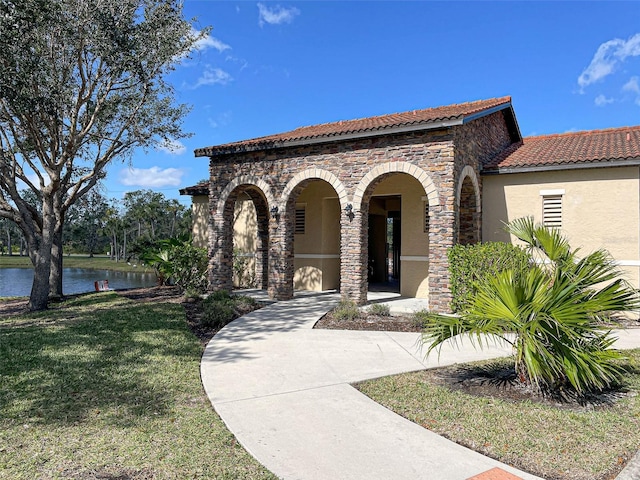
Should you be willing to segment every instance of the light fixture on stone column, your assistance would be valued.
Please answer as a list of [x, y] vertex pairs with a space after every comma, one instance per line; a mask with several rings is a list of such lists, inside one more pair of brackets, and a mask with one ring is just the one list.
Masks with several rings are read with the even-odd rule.
[[275, 206], [272, 206], [270, 210], [270, 214], [271, 218], [273, 218], [277, 221], [279, 218], [279, 211], [278, 206], [274, 205]]
[[353, 219], [355, 214], [353, 210], [353, 205], [349, 203], [345, 206], [344, 210], [347, 216], [351, 219]]

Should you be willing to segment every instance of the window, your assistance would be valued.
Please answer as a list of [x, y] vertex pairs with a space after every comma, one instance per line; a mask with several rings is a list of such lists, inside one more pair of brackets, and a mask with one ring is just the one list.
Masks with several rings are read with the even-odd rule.
[[295, 221], [294, 234], [305, 234], [306, 214], [306, 205], [296, 205], [295, 212]]
[[555, 228], [562, 228], [562, 205], [564, 190], [544, 190], [539, 193], [542, 197], [542, 222], [544, 226]]

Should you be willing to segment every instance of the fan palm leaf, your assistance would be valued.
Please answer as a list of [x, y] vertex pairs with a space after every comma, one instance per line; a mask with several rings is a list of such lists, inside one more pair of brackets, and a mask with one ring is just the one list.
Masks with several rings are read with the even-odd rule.
[[610, 329], [604, 323], [613, 313], [635, 310], [639, 308], [638, 293], [620, 278], [621, 274], [609, 254], [604, 250], [598, 250], [579, 259], [576, 250], [572, 250], [566, 238], [557, 230], [534, 224], [532, 218], [516, 219], [506, 226], [507, 231], [525, 243], [530, 256], [530, 264], [527, 272], [504, 271], [477, 286], [478, 292], [469, 309], [459, 317], [432, 315], [423, 332], [422, 341], [429, 345], [428, 352], [438, 348], [446, 341], [463, 334], [468, 335], [482, 347], [489, 337], [497, 337], [509, 341], [514, 347], [515, 368], [521, 380], [539, 389], [561, 389], [569, 387], [580, 393], [607, 388], [617, 380], [622, 372], [618, 362], [621, 353], [611, 348], [614, 341]]

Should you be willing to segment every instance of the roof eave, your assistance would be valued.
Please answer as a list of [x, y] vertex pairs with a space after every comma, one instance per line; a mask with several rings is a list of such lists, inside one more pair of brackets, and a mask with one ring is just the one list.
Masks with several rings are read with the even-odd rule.
[[416, 125], [409, 125], [348, 133], [290, 140], [275, 141], [270, 145], [265, 146], [264, 144], [246, 145], [241, 148], [231, 147], [223, 149], [215, 147], [196, 149], [194, 153], [196, 157], [210, 156], [210, 157], [227, 154], [242, 153], [291, 147], [314, 145], [339, 141], [354, 140], [390, 134], [405, 133], [418, 131], [435, 130], [464, 124], [464, 118], [457, 118], [436, 122], [424, 123]]
[[526, 173], [552, 171], [570, 170], [615, 167], [640, 166], [640, 157], [609, 160], [598, 161], [564, 164], [543, 165], [520, 167], [500, 167], [481, 171], [481, 175], [492, 175], [507, 174]]

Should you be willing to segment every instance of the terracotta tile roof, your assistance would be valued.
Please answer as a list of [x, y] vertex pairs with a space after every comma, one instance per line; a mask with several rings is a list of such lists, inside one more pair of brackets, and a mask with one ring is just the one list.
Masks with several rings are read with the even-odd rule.
[[209, 195], [209, 181], [203, 181], [193, 186], [186, 187], [179, 190], [180, 195], [188, 195], [192, 196], [203, 195]]
[[492, 173], [531, 169], [558, 168], [591, 164], [630, 161], [640, 162], [640, 126], [587, 131], [523, 138], [522, 142], [514, 144], [495, 158], [485, 163], [483, 167], [483, 173]]
[[353, 120], [335, 122], [298, 128], [288, 132], [210, 147], [195, 150], [195, 156], [211, 156], [228, 153], [234, 153], [284, 147], [293, 144], [315, 143], [319, 141], [330, 141], [342, 136], [364, 136], [398, 129], [415, 127], [416, 129], [442, 126], [442, 124], [459, 124], [485, 114], [511, 106], [511, 96], [504, 97], [405, 112]]

